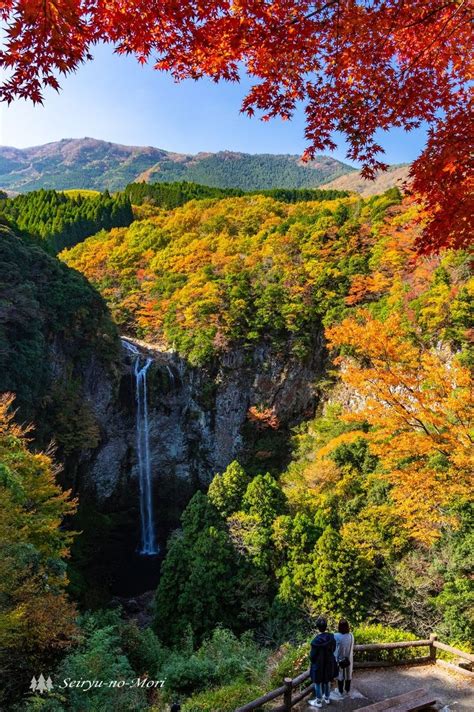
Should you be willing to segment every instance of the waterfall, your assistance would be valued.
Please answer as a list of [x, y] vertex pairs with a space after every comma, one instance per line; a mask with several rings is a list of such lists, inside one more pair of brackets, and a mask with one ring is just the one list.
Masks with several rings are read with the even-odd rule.
[[149, 426], [147, 392], [147, 373], [152, 361], [151, 357], [146, 358], [144, 362], [139, 350], [134, 344], [123, 339], [122, 343], [133, 358], [136, 396], [136, 435], [138, 468], [139, 484], [141, 541], [140, 554], [145, 555], [156, 555], [158, 551], [156, 539], [153, 505], [153, 496], [151, 462], [149, 440]]
[[175, 386], [175, 377], [173, 372], [171, 368], [168, 364], [166, 364], [166, 368], [168, 372], [170, 378], [170, 382], [171, 382], [173, 389]]

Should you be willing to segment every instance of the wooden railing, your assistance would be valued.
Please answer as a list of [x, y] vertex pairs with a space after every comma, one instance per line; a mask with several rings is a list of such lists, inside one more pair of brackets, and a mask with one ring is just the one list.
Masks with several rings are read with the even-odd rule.
[[[391, 643], [363, 644], [354, 646], [355, 658], [360, 652], [386, 651], [417, 647], [428, 647], [429, 651], [427, 655], [403, 660], [359, 661], [355, 660], [354, 668], [366, 668], [402, 665], [437, 664], [449, 669], [474, 677], [472, 670], [462, 668], [452, 663], [437, 658], [436, 650], [439, 649], [468, 661], [470, 667], [474, 667], [474, 655], [465, 652], [438, 641], [434, 634], [429, 639], [397, 642]], [[235, 712], [252, 712], [261, 708], [265, 704], [282, 697], [282, 704], [271, 708], [271, 712], [289, 712], [297, 704], [312, 694], [314, 687], [311, 683], [300, 689], [303, 684], [308, 682], [310, 678], [309, 669], [294, 678], [285, 678], [281, 686], [235, 710]]]

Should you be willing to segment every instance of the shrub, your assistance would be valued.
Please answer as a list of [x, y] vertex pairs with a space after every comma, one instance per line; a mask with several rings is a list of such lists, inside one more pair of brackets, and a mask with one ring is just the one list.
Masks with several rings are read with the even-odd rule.
[[235, 708], [253, 700], [266, 692], [256, 685], [250, 685], [246, 682], [242, 681], [238, 681], [221, 688], [202, 692], [193, 696], [182, 705], [182, 712], [234, 712]]
[[275, 656], [276, 660], [269, 679], [269, 689], [273, 689], [280, 686], [285, 677], [294, 678], [309, 667], [309, 663], [310, 641], [296, 646], [286, 642], [279, 650]]
[[181, 653], [171, 654], [168, 660], [162, 667], [160, 671], [160, 678], [166, 679], [166, 690], [168, 694], [188, 695], [195, 691], [200, 691], [218, 683], [215, 665], [209, 660], [192, 655], [188, 657], [182, 657]]
[[247, 680], [260, 679], [265, 670], [267, 658], [267, 652], [259, 647], [253, 640], [250, 633], [243, 634], [240, 639], [229, 630], [218, 628], [213, 631], [212, 636], [203, 643], [197, 654], [199, 658], [212, 662], [215, 667], [215, 674], [221, 684], [229, 683], [238, 678], [242, 677]]
[[155, 634], [151, 628], [140, 629], [135, 622], [125, 622], [121, 628], [121, 642], [125, 653], [131, 665], [136, 672], [141, 675], [147, 673], [150, 677], [154, 677], [166, 658], [168, 652], [163, 647]]
[[[366, 624], [358, 626], [353, 632], [356, 644], [382, 643], [388, 643], [413, 640], [417, 640], [417, 636], [407, 631], [378, 624]], [[356, 652], [355, 656], [357, 661], [401, 661], [408, 660], [419, 657], [425, 654], [424, 648], [402, 648], [404, 649], [359, 652]]]
[[26, 700], [24, 704], [15, 705], [11, 710], [11, 712], [66, 712], [66, 708], [63, 706], [64, 696], [51, 691], [45, 698], [37, 694]]
[[[66, 657], [60, 667], [57, 673], [59, 680], [73, 679], [129, 681], [137, 677], [121, 647], [121, 643], [116, 626], [110, 626], [94, 630], [77, 650]], [[117, 712], [127, 712], [132, 709], [146, 709], [146, 695], [143, 689], [136, 687], [112, 687], [106, 686], [92, 688], [85, 693], [82, 688], [69, 688], [64, 691], [67, 702], [66, 707], [74, 712], [96, 712], [100, 710], [111, 709]]]
[[240, 639], [230, 631], [223, 628], [216, 628], [208, 639], [206, 639], [197, 651], [186, 653], [182, 650], [171, 653], [159, 672], [160, 678], [166, 678], [166, 696], [189, 694], [210, 688], [213, 686], [230, 684], [238, 678], [250, 682], [256, 679], [261, 679], [265, 672], [267, 653], [258, 647], [249, 634], [244, 634]]

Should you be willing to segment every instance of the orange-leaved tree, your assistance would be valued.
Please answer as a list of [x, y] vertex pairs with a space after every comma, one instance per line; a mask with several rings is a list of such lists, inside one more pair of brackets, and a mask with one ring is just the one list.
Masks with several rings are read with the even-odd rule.
[[7, 703], [9, 694], [16, 689], [22, 689], [31, 676], [53, 665], [56, 655], [71, 644], [76, 634], [75, 621], [76, 611], [65, 592], [67, 581], [64, 559], [67, 555], [72, 535], [62, 529], [63, 519], [75, 510], [75, 503], [68, 492], [62, 492], [55, 480], [56, 470], [49, 455], [28, 450], [27, 430], [15, 423], [11, 409], [13, 395], [0, 395], [0, 664], [5, 681], [0, 700]]
[[9, 102], [19, 96], [41, 101], [44, 87], [59, 88], [58, 75], [68, 73], [91, 56], [91, 49], [98, 40], [111, 43], [119, 53], [134, 54], [142, 64], [151, 60], [157, 69], [168, 71], [177, 79], [206, 77], [237, 81], [242, 71], [255, 81], [241, 108], [250, 115], [261, 110], [264, 120], [277, 116], [288, 119], [301, 102], [306, 108], [308, 145], [305, 158], [313, 158], [316, 151], [334, 148], [333, 131], [339, 131], [347, 138], [349, 159], [362, 161], [364, 177], [372, 177], [377, 169], [384, 168], [376, 132], [399, 126], [408, 131], [427, 121], [430, 132], [428, 146], [411, 168], [415, 187], [427, 209], [427, 229], [419, 244], [420, 251], [436, 251], [442, 246], [465, 246], [472, 228], [472, 203], [468, 204], [472, 141], [469, 128], [473, 118], [469, 95], [472, 6], [465, 0], [247, 0], [163, 0], [159, 3], [146, 0], [3, 0], [0, 10], [6, 38], [0, 50], [0, 67], [6, 70], [6, 78], [0, 90], [0, 98]]
[[472, 384], [469, 372], [447, 348], [431, 349], [413, 334], [409, 334], [401, 316], [394, 311], [384, 322], [376, 319], [366, 310], [361, 310], [357, 315], [346, 319], [326, 331], [330, 348], [343, 351], [335, 360], [341, 367], [340, 378], [357, 395], [352, 412], [346, 411], [343, 417], [348, 423], [366, 421], [370, 427], [367, 432], [358, 430], [345, 433], [331, 441], [318, 453], [323, 457], [343, 442], [366, 439], [373, 454], [378, 455], [382, 476], [391, 483], [391, 496], [403, 526], [418, 540], [428, 543], [438, 536], [441, 527], [453, 519], [448, 509], [455, 502], [468, 497], [473, 484], [473, 413]]

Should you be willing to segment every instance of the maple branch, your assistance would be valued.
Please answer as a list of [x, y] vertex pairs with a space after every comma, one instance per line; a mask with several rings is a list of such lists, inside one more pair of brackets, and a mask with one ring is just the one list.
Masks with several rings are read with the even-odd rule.
[[[380, 395], [380, 402], [384, 404], [388, 407], [398, 407], [406, 414], [406, 418], [401, 412], [399, 415], [404, 421], [408, 425], [412, 428], [413, 426], [410, 420], [416, 421], [428, 437], [433, 441], [433, 435], [421, 419], [416, 416], [394, 395], [389, 386], [389, 390], [390, 398], [387, 398], [386, 392], [380, 385], [378, 380], [367, 379], [366, 382], [373, 386], [375, 390]], [[441, 434], [437, 429], [437, 431], [440, 436]]]
[[429, 19], [448, 7], [454, 4], [452, 1], [444, 4], [432, 10], [424, 15], [424, 16], [413, 22], [403, 26], [398, 29], [403, 30], [409, 29], [425, 22]]
[[[444, 41], [446, 42], [462, 25], [465, 20], [464, 18], [461, 18], [460, 22], [454, 25], [454, 26], [451, 30], [448, 35], [445, 36]], [[434, 61], [436, 61], [439, 55], [442, 50], [442, 46], [440, 46], [436, 55]], [[471, 24], [471, 20], [469, 16], [468, 16], [465, 22]], [[464, 199], [467, 200], [467, 198]]]
[[404, 7], [404, 0], [400, 1], [397, 12], [395, 14], [391, 27], [382, 39], [381, 43], [376, 47], [376, 51], [384, 49], [389, 37], [392, 35], [394, 28], [395, 30], [395, 25]]
[[[311, 19], [315, 16], [321, 13], [335, 5], [339, 5], [339, 0], [330, 0], [330, 1], [326, 3], [322, 8], [316, 9], [312, 12], [307, 14], [304, 19]], [[295, 20], [294, 22], [296, 25], [299, 21], [300, 20]]]
[[[450, 17], [447, 19], [437, 35], [428, 46], [423, 48], [407, 67], [402, 70], [399, 75], [399, 82], [404, 81], [409, 73], [417, 66], [420, 60], [442, 37], [444, 31], [466, 2], [466, 0], [462, 0]], [[367, 128], [367, 124], [372, 113], [381, 111], [388, 92], [387, 88], [373, 98], [367, 93], [361, 96], [367, 103], [373, 105], [370, 111], [368, 105], [365, 115], [365, 121], [361, 129], [365, 132]], [[383, 49], [391, 33], [390, 29], [382, 40], [382, 44], [378, 45], [377, 49]], [[452, 1], [434, 10], [431, 14], [437, 14], [451, 5]], [[446, 41], [459, 27], [463, 23], [458, 23], [444, 40]], [[417, 24], [417, 22], [397, 30], [398, 31], [403, 30]], [[399, 12], [401, 11], [402, 1]]]
[[423, 48], [418, 54], [402, 72], [400, 77], [404, 77], [409, 72], [417, 65], [419, 61], [441, 38], [443, 33], [446, 28], [466, 3], [466, 0], [462, 0], [461, 4], [459, 5], [450, 17], [448, 17], [437, 35], [428, 45], [429, 46]]

